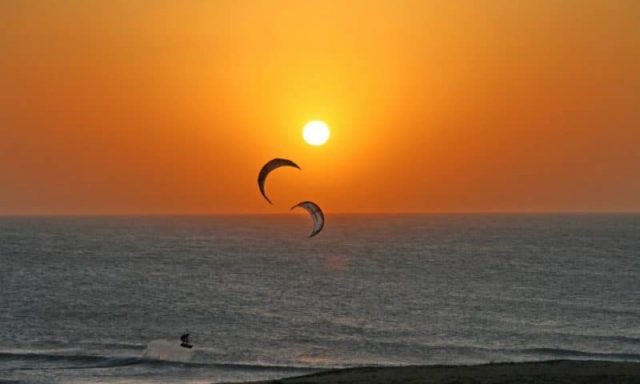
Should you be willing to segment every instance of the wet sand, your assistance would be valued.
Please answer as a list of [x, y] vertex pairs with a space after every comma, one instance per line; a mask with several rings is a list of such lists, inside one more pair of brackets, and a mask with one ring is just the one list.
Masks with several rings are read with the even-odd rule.
[[375, 367], [332, 370], [309, 375], [278, 380], [259, 382], [261, 384], [345, 384], [349, 383], [364, 384], [433, 384], [437, 383], [456, 384], [571, 384], [579, 383], [586, 384], [640, 383], [640, 363], [626, 362], [580, 361], [559, 360], [557, 361], [522, 363], [500, 363], [471, 366], [419, 366], [379, 368]]

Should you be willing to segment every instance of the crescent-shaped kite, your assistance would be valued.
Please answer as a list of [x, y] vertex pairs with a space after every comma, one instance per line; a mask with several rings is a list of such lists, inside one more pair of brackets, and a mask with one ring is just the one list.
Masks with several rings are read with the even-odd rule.
[[305, 209], [311, 216], [313, 220], [313, 229], [309, 237], [313, 237], [319, 233], [323, 229], [324, 223], [324, 215], [322, 211], [318, 205], [313, 202], [309, 201], [304, 201], [297, 204], [291, 208], [292, 210], [298, 207]]
[[278, 158], [274, 158], [268, 162], [262, 167], [260, 171], [257, 179], [259, 188], [261, 193], [266, 200], [271, 204], [272, 204], [271, 200], [267, 196], [265, 192], [265, 185], [266, 179], [270, 172], [280, 167], [287, 166], [294, 167], [298, 169], [301, 169], [297, 164], [290, 160], [286, 159]]

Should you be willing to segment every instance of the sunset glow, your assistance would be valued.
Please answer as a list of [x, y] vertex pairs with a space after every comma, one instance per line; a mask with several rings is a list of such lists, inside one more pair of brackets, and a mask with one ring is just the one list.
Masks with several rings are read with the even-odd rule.
[[[101, 2], [24, 0], [0, 2], [0, 213], [239, 213], [274, 212], [252, 189], [256, 172], [265, 160], [279, 156], [295, 159], [305, 171], [303, 181], [295, 171], [279, 173], [270, 191], [281, 201], [294, 201], [312, 186], [328, 212], [640, 211], [640, 86], [639, 1], [546, 0], [522, 2], [426, 1], [285, 1], [281, 7], [270, 1]], [[301, 130], [314, 115], [329, 123], [333, 135], [323, 147], [309, 147], [317, 139], [302, 139]]]
[[330, 131], [328, 126], [324, 122], [315, 120], [310, 122], [306, 124], [303, 130], [303, 136], [306, 142], [311, 145], [315, 146], [319, 146], [326, 143], [330, 136]]

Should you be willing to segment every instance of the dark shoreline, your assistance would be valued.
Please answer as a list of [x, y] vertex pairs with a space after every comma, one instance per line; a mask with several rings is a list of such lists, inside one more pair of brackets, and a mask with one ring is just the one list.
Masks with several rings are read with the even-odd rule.
[[252, 384], [345, 384], [349, 383], [362, 384], [433, 384], [437, 383], [458, 384], [610, 384], [640, 384], [640, 362], [621, 362], [586, 360], [554, 360], [538, 362], [498, 363], [464, 366], [446, 366], [442, 365], [394, 367], [370, 367], [337, 369], [307, 375], [276, 380], [255, 382]]

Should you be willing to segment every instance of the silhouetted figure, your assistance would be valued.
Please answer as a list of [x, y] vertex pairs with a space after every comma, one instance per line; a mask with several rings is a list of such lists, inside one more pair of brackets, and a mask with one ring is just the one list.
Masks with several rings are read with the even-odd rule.
[[192, 348], [192, 346], [193, 345], [189, 344], [189, 333], [185, 333], [187, 334], [183, 334], [180, 338], [181, 342], [180, 346], [184, 348]]

